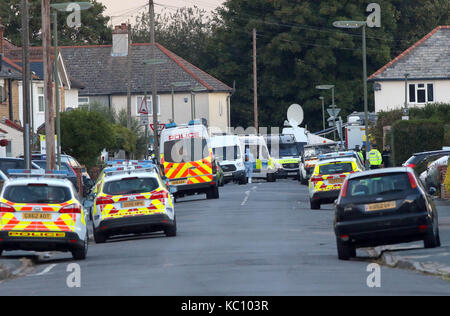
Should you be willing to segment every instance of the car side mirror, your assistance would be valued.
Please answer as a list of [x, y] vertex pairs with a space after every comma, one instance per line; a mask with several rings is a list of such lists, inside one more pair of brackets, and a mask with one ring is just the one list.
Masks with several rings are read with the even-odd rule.
[[428, 191], [428, 194], [432, 196], [436, 194], [437, 193], [437, 189], [434, 187], [430, 187]]

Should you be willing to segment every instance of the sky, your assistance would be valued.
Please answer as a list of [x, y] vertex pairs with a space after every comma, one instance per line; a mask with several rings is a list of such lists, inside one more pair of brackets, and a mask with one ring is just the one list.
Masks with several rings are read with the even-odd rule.
[[[148, 10], [148, 7], [144, 7], [148, 2], [148, 0], [96, 0], [107, 7], [104, 15], [111, 16], [113, 25], [117, 25], [121, 23], [129, 21], [134, 24], [136, 15]], [[196, 6], [207, 11], [211, 11], [222, 4], [224, 0], [155, 0], [155, 11], [159, 12], [163, 9], [162, 5], [166, 6], [167, 10], [176, 10], [177, 8], [186, 6], [191, 7]]]

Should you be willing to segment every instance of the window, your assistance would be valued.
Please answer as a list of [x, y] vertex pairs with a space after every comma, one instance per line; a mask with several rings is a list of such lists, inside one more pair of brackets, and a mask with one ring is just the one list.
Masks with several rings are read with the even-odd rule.
[[83, 107], [89, 105], [89, 97], [79, 97], [78, 100], [78, 105], [79, 107]]
[[39, 87], [37, 88], [38, 98], [38, 112], [42, 113], [45, 112], [45, 104], [44, 89], [43, 87]]
[[434, 102], [434, 85], [432, 84], [409, 84], [409, 102], [412, 103], [418, 103], [418, 104], [422, 103]]
[[[150, 95], [151, 96], [147, 96], [147, 105], [149, 113], [149, 115], [153, 115], [152, 96]], [[136, 111], [137, 115], [140, 115], [139, 112], [140, 109], [144, 98], [144, 96], [138, 96], [137, 99], [136, 107]], [[160, 96], [157, 96], [157, 105], [158, 113], [156, 114], [160, 115]]]

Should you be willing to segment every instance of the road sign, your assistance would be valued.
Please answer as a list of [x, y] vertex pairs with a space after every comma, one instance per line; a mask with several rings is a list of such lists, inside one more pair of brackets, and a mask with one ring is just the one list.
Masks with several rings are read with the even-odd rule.
[[143, 97], [141, 103], [138, 113], [142, 115], [148, 115], [149, 113], [148, 107], [147, 104], [147, 98]]
[[141, 115], [140, 117], [140, 121], [141, 125], [146, 126], [148, 126], [149, 122], [149, 118], [148, 115]]
[[339, 114], [341, 110], [340, 108], [328, 108], [327, 111], [330, 116], [330, 117], [334, 118], [332, 117], [336, 118]]
[[[165, 124], [163, 124], [159, 123], [158, 126], [158, 137], [165, 128]], [[155, 124], [150, 124], [150, 126], [153, 131], [155, 130], [154, 125]]]

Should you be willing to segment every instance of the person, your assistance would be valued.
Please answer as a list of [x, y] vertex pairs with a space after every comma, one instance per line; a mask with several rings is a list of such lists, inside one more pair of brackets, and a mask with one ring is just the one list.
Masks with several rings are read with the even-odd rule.
[[361, 159], [361, 160], [364, 164], [365, 166], [366, 160], [366, 148], [364, 144], [361, 148], [362, 149], [358, 151], [358, 154]]
[[254, 157], [250, 151], [250, 149], [248, 148], [246, 148], [245, 153], [245, 160], [244, 164], [245, 164], [246, 175], [248, 179], [248, 183], [252, 183], [252, 175], [253, 171]]
[[369, 153], [369, 158], [370, 168], [373, 169], [379, 169], [383, 161], [382, 158], [382, 156], [378, 149], [376, 144], [373, 144], [372, 147], [371, 151]]
[[391, 151], [390, 145], [385, 145], [382, 155], [383, 163], [384, 168], [388, 168], [390, 167], [390, 163]]

